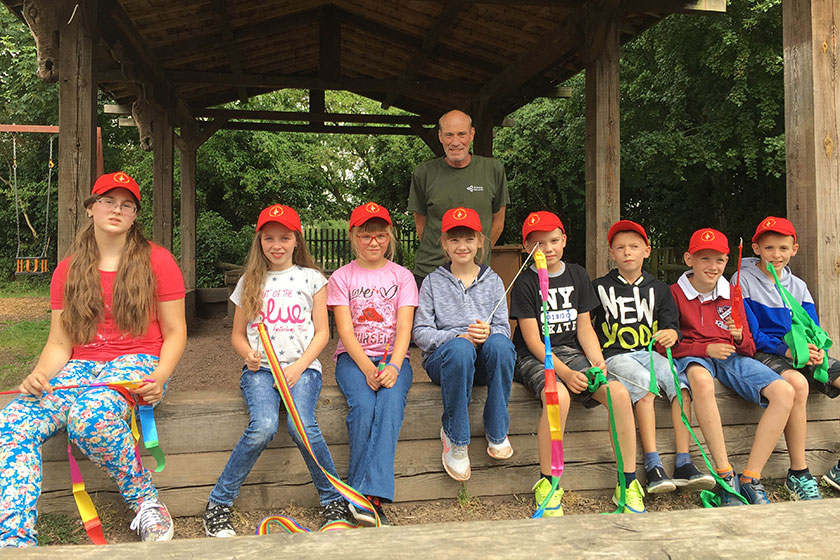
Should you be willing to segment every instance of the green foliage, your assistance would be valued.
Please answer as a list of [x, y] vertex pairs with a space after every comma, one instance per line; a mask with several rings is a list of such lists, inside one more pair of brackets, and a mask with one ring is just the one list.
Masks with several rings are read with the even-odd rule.
[[0, 367], [0, 388], [12, 388], [18, 385], [30, 371], [46, 342], [50, 323], [49, 319], [30, 321], [23, 320], [11, 323], [0, 323], [0, 356], [2, 360]]
[[215, 265], [220, 262], [236, 264], [244, 264], [248, 249], [254, 234], [254, 226], [244, 226], [237, 232], [225, 218], [215, 211], [207, 211], [199, 214], [197, 218], [196, 235], [201, 242], [196, 258], [196, 282], [198, 288], [213, 287], [219, 287], [224, 285], [224, 275], [222, 269]]
[[89, 544], [83, 526], [78, 519], [63, 514], [47, 513], [43, 513], [38, 516], [36, 525], [39, 546], [77, 544]]
[[0, 283], [0, 298], [13, 297], [48, 297], [49, 293], [50, 275], [32, 275], [28, 276], [16, 277], [14, 281], [4, 283]]

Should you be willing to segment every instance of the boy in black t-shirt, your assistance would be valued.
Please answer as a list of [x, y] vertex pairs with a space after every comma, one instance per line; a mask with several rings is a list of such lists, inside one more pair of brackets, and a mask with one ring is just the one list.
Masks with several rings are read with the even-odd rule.
[[[557, 387], [562, 423], [565, 427], [570, 401], [570, 390], [588, 408], [607, 403], [606, 385], [592, 393], [588, 392], [588, 380], [584, 372], [594, 365], [607, 372], [599, 341], [590, 321], [590, 313], [599, 303], [585, 270], [579, 266], [561, 261], [567, 240], [563, 225], [557, 216], [547, 211], [530, 213], [522, 227], [523, 245], [528, 253], [537, 242], [546, 257], [549, 279], [548, 322], [556, 375], [561, 382]], [[540, 418], [537, 432], [541, 475], [534, 487], [536, 502], [541, 503], [550, 490], [551, 443], [548, 419], [545, 410], [545, 381], [542, 301], [536, 269], [532, 266], [521, 274], [511, 289], [510, 317], [518, 320], [513, 339], [518, 354], [513, 377], [530, 388], [543, 403], [543, 412]], [[643, 491], [635, 476], [636, 448], [635, 425], [631, 400], [627, 389], [618, 381], [609, 382], [618, 439], [621, 450], [627, 486], [624, 513], [644, 513]], [[546, 507], [545, 516], [562, 516], [562, 491], [558, 490]], [[619, 487], [613, 499], [618, 504]]]

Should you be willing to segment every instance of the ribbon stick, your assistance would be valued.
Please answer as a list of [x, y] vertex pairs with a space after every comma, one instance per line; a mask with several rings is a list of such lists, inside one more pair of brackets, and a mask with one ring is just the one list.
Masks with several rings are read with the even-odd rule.
[[[267, 330], [263, 323], [257, 324], [259, 338], [265, 351], [276, 386], [280, 394], [281, 398], [306, 449], [334, 488], [357, 509], [370, 513], [375, 518], [377, 527], [381, 527], [381, 521], [376, 510], [367, 498], [321, 466], [315, 454], [304, 428], [302, 420], [296, 406], [281, 366], [275, 352]], [[264, 519], [258, 527], [257, 534], [261, 535], [270, 533], [269, 527], [273, 521], [278, 524], [288, 532], [301, 532], [294, 527], [302, 528], [295, 521], [283, 516], [271, 516]], [[343, 520], [325, 525], [320, 531], [326, 531], [358, 527]]]
[[503, 301], [505, 301], [508, 293], [516, 280], [526, 266], [531, 257], [539, 247], [539, 241], [534, 246], [531, 251], [523, 262], [516, 274], [505, 291], [503, 295], [494, 307], [487, 319], [483, 322], [487, 323], [491, 323], [494, 315], [496, 311]]
[[739, 329], [743, 328], [745, 320], [745, 314], [741, 284], [741, 267], [743, 243], [743, 239], [740, 237], [739, 246], [739, 250], [737, 274], [737, 281], [732, 287], [732, 316], [735, 327]]
[[556, 376], [553, 361], [553, 353], [549, 333], [548, 308], [547, 303], [549, 295], [549, 282], [546, 258], [542, 251], [538, 250], [533, 254], [536, 268], [538, 273], [543, 312], [543, 328], [545, 351], [544, 367], [545, 371], [545, 389], [546, 411], [549, 423], [551, 442], [551, 470], [552, 480], [551, 488], [542, 503], [538, 507], [533, 517], [538, 519], [542, 516], [549, 501], [559, 487], [559, 481], [564, 471], [563, 431], [556, 381]]

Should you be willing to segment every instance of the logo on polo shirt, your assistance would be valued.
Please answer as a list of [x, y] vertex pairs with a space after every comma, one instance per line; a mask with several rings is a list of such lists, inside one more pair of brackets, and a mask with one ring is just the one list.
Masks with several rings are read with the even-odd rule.
[[484, 188], [483, 186], [473, 185], [469, 186], [465, 189], [471, 192], [483, 192]]
[[120, 183], [129, 183], [130, 179], [126, 174], [122, 172], [118, 172], [113, 176], [113, 180]]

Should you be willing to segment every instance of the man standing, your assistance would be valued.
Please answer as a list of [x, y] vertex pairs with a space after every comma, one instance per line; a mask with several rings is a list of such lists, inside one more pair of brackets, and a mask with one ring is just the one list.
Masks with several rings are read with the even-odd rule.
[[440, 245], [442, 215], [449, 209], [460, 206], [475, 209], [480, 216], [483, 231], [490, 241], [490, 246], [486, 248], [486, 263], [490, 260], [490, 249], [496, 242], [504, 227], [505, 211], [509, 198], [504, 168], [497, 159], [470, 154], [469, 148], [475, 134], [470, 116], [461, 111], [453, 110], [443, 115], [439, 120], [438, 137], [444, 149], [444, 157], [421, 163], [413, 172], [407, 209], [414, 213], [415, 225], [420, 241], [415, 260], [414, 274], [419, 286], [425, 276], [445, 262]]

